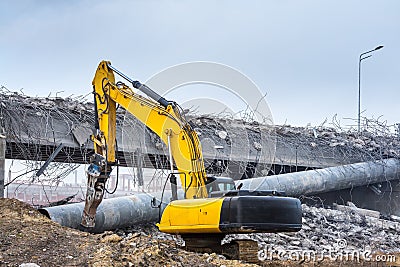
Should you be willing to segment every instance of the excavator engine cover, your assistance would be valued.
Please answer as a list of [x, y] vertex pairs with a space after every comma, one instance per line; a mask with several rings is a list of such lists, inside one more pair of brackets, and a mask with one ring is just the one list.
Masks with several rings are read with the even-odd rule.
[[222, 204], [219, 227], [221, 232], [228, 233], [261, 232], [274, 232], [297, 231], [301, 230], [302, 224], [302, 213], [301, 204], [299, 200], [295, 198], [272, 196], [253, 196], [250, 195], [246, 196], [225, 197]]
[[292, 232], [301, 230], [302, 224], [302, 210], [300, 201], [295, 198], [279, 196], [264, 195], [260, 192], [236, 191], [233, 195], [219, 198], [197, 199], [189, 199], [173, 201], [167, 206], [163, 213], [160, 223], [157, 225], [162, 232], [178, 234], [222, 233], [227, 234], [257, 232]]

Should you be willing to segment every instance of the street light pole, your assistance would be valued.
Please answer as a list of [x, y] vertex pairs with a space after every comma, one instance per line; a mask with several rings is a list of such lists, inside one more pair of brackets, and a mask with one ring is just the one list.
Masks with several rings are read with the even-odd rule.
[[366, 59], [372, 56], [373, 55], [363, 56], [370, 53], [371, 53], [384, 47], [384, 46], [381, 45], [371, 50], [360, 54], [359, 58], [358, 71], [358, 131], [360, 134], [360, 127], [361, 109], [361, 61]]

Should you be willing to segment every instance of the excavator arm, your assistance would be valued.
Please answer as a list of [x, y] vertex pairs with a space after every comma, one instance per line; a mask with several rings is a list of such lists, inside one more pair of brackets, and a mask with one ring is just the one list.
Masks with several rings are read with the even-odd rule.
[[[103, 61], [99, 64], [92, 83], [94, 97], [96, 122], [96, 134], [92, 135], [95, 153], [92, 157], [88, 172], [88, 187], [82, 225], [88, 227], [94, 227], [94, 220], [97, 207], [102, 200], [105, 183], [109, 176], [113, 166], [117, 164], [116, 155], [116, 106], [119, 104], [160, 137], [168, 147], [177, 168], [182, 184], [185, 189], [185, 198], [191, 199], [196, 198], [207, 198], [207, 191], [205, 185], [207, 179], [204, 167], [200, 142], [198, 136], [181, 114], [178, 106], [175, 102], [169, 101], [160, 96], [145, 85], [137, 81], [133, 81], [113, 67], [110, 62]], [[137, 94], [128, 86], [120, 82], [115, 83], [114, 72], [122, 76], [130, 82], [133, 87], [140, 90], [154, 99], [149, 99]]]

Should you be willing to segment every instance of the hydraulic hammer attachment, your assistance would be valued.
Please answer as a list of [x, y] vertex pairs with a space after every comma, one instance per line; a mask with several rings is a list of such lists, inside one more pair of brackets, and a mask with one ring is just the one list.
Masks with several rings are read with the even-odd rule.
[[91, 163], [88, 168], [87, 173], [88, 182], [85, 203], [85, 205], [82, 216], [81, 225], [87, 228], [91, 228], [95, 227], [95, 221], [96, 211], [103, 198], [105, 185], [111, 171], [111, 168], [107, 167], [106, 161], [104, 157], [98, 154], [94, 154], [90, 160]]

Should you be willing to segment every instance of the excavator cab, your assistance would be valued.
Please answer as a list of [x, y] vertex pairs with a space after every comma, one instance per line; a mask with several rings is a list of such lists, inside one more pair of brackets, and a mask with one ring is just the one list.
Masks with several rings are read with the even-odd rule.
[[237, 190], [233, 179], [228, 177], [216, 177], [210, 176], [212, 177], [207, 177], [206, 186], [208, 194], [208, 197], [221, 197], [226, 193], [233, 190]]

